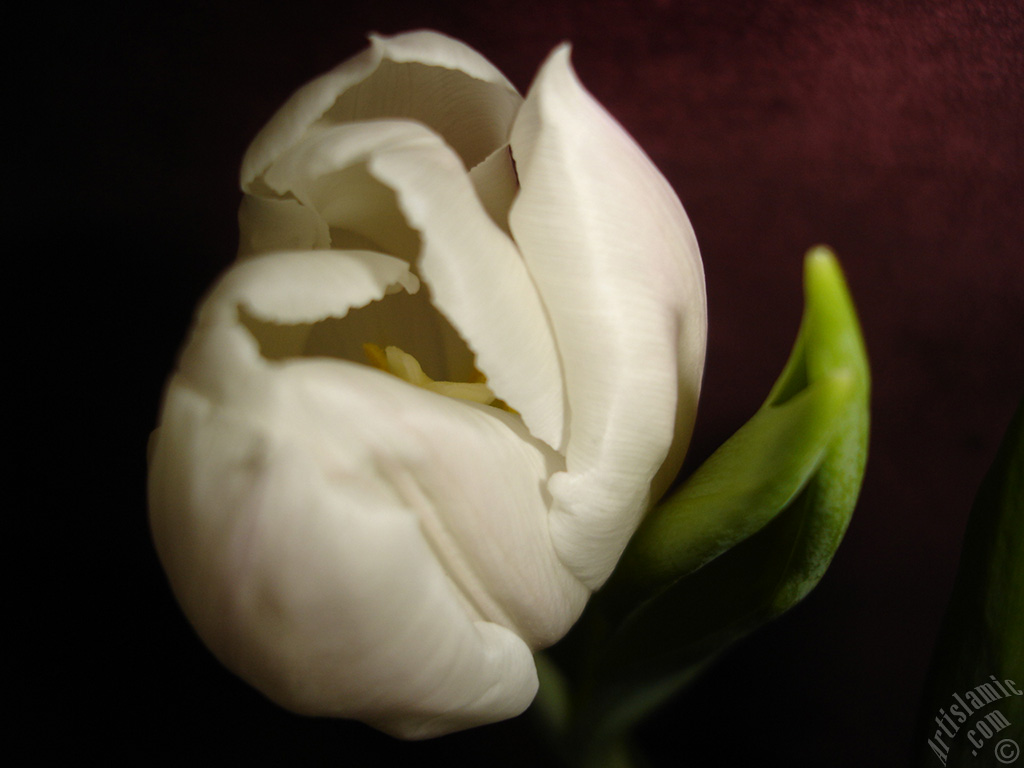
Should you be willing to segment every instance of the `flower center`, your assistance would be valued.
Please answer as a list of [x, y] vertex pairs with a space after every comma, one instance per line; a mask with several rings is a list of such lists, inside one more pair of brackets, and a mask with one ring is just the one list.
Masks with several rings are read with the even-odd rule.
[[415, 385], [436, 393], [447, 396], [493, 406], [512, 412], [504, 402], [498, 399], [486, 383], [486, 377], [477, 370], [473, 376], [476, 381], [466, 382], [434, 381], [425, 373], [416, 358], [395, 346], [381, 347], [375, 344], [365, 343], [363, 350], [371, 365]]

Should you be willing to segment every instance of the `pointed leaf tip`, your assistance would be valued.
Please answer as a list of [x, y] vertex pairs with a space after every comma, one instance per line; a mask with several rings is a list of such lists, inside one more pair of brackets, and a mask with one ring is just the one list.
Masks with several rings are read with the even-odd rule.
[[[868, 367], [856, 313], [837, 258], [829, 248], [817, 245], [805, 258], [805, 311], [791, 356], [761, 409], [646, 519], [624, 555], [619, 581], [660, 589], [696, 570], [760, 530], [791, 504], [813, 479], [825, 480], [822, 501], [829, 514], [848, 520], [862, 479], [866, 451]], [[830, 561], [832, 554], [815, 545], [814, 562]], [[836, 521], [830, 528], [845, 531], [845, 522]], [[839, 544], [832, 535], [827, 550]]]

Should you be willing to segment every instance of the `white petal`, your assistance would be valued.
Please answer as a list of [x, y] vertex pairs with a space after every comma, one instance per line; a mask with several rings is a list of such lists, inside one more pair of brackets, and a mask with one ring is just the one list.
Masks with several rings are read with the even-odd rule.
[[151, 467], [150, 500], [154, 538], [177, 597], [202, 638], [223, 663], [280, 704], [301, 713], [356, 718], [403, 738], [424, 738], [513, 716], [525, 709], [536, 691], [536, 676], [529, 649], [511, 630], [469, 616], [423, 537], [417, 519], [359, 457], [337, 457], [328, 467], [309, 442], [278, 420], [266, 427], [257, 417], [274, 417], [272, 409], [249, 417], [226, 408], [211, 407], [209, 400], [176, 382], [171, 385]]
[[[564, 441], [565, 408], [562, 373], [551, 329], [536, 289], [514, 244], [486, 213], [460, 160], [444, 142], [421, 125], [403, 120], [344, 124], [321, 132], [281, 155], [265, 174], [265, 183], [281, 195], [289, 194], [313, 209], [333, 228], [355, 230], [388, 252], [410, 260], [419, 254], [417, 265], [430, 290], [430, 298], [476, 355], [476, 366], [487, 375], [490, 389], [520, 413], [533, 434], [557, 449]], [[431, 376], [465, 381], [469, 373], [452, 340], [409, 347], [402, 340], [362, 337], [352, 342], [394, 343], [432, 367]], [[442, 351], [445, 362], [433, 359]], [[396, 309], [382, 306], [381, 313]], [[489, 174], [499, 178], [500, 169]]]
[[[278, 253], [254, 257], [238, 263], [223, 276], [199, 309], [191, 339], [179, 360], [179, 373], [190, 381], [191, 385], [210, 395], [220, 391], [222, 399], [228, 395], [222, 391], [224, 381], [244, 380], [255, 370], [262, 354], [282, 358], [303, 354], [313, 323], [332, 317], [344, 317], [351, 310], [371, 303], [396, 290], [415, 292], [420, 284], [405, 262], [389, 256], [368, 252], [309, 251], [296, 253]], [[259, 341], [241, 324], [246, 316], [265, 323], [263, 337]], [[261, 380], [257, 376], [250, 382], [254, 397], [261, 397]]]
[[198, 338], [183, 356], [181, 365], [193, 378], [209, 380], [211, 373], [233, 366], [240, 377], [259, 355], [273, 360], [314, 356], [339, 358], [366, 363], [364, 343], [395, 344], [415, 355], [435, 377], [444, 376], [456, 381], [468, 381], [474, 370], [474, 358], [463, 341], [432, 304], [406, 262], [384, 254], [356, 251], [314, 251], [294, 253], [275, 253], [249, 259], [228, 271], [201, 308], [197, 325], [212, 328], [206, 340], [216, 339], [219, 344], [240, 319], [249, 333], [242, 333], [240, 344], [228, 344], [215, 354], [197, 355]]
[[566, 563], [593, 588], [605, 580], [651, 499], [650, 484], [664, 464], [661, 479], [675, 473], [690, 435], [701, 380], [706, 334], [706, 305], [702, 267], [694, 234], [676, 195], [637, 145], [581, 86], [570, 67], [568, 47], [561, 47], [546, 61], [530, 91], [513, 129], [511, 146], [522, 189], [510, 213], [511, 229], [543, 297], [552, 322], [565, 371], [571, 417], [566, 472], [551, 478], [553, 538]]
[[303, 251], [270, 254], [241, 262], [225, 274], [201, 309], [199, 317], [229, 322], [236, 307], [241, 305], [266, 320], [284, 324], [309, 323], [333, 316], [342, 317], [351, 309], [382, 298], [394, 285], [413, 293], [418, 290], [419, 282], [404, 261], [384, 254], [360, 251]]
[[419, 250], [419, 240], [400, 212], [393, 192], [368, 174], [366, 164], [372, 154], [384, 148], [422, 142], [429, 133], [420, 125], [407, 121], [392, 120], [350, 123], [322, 130], [280, 155], [263, 176], [265, 185], [281, 196], [292, 195], [301, 203], [316, 211], [332, 230], [355, 232], [386, 252], [412, 260]]
[[512, 629], [532, 648], [545, 647], [560, 638], [577, 618], [590, 592], [564, 566], [551, 544], [547, 521], [548, 508], [544, 480], [564, 466], [563, 458], [529, 434], [518, 417], [494, 408], [438, 395], [368, 367], [316, 361], [297, 361], [285, 371], [301, 383], [303, 406], [316, 409], [316, 423], [331, 425], [324, 449], [334, 455], [360, 455], [382, 484], [401, 496], [407, 509], [415, 511], [430, 547], [476, 616]]
[[437, 138], [425, 131], [421, 141], [393, 146], [375, 154], [369, 166], [370, 173], [393, 189], [408, 222], [419, 231], [422, 245], [418, 264], [421, 276], [430, 287], [434, 303], [452, 323], [476, 355], [478, 367], [487, 375], [489, 388], [520, 413], [531, 433], [557, 450], [563, 446], [566, 414], [561, 366], [546, 313], [531, 278], [515, 245], [486, 213], [457, 157]]
[[471, 169], [470, 178], [478, 197], [492, 220], [507, 234], [511, 234], [508, 221], [508, 214], [519, 188], [509, 147], [503, 145], [483, 161]]
[[530, 650], [560, 638], [579, 614], [590, 592], [563, 566], [549, 539], [544, 478], [561, 467], [561, 457], [530, 437], [516, 416], [440, 396], [368, 367], [337, 360], [290, 360], [271, 365], [254, 355], [245, 330], [224, 307], [241, 299], [290, 319], [300, 311], [274, 289], [275, 269], [299, 257], [264, 257], [241, 263], [211, 296], [168, 392], [150, 469], [150, 507], [154, 539], [179, 601], [201, 636], [224, 663], [279, 703], [303, 713], [352, 717], [408, 739], [431, 736], [513, 716], [527, 707], [537, 687]]
[[262, 191], [258, 179], [280, 154], [303, 139], [311, 131], [348, 121], [387, 118], [415, 119], [436, 131], [459, 153], [467, 167], [473, 167], [507, 141], [509, 128], [522, 98], [502, 74], [474, 50], [460, 42], [435, 32], [421, 31], [389, 37], [371, 36], [371, 47], [300, 89], [283, 105], [252, 142], [242, 163], [241, 182], [245, 191]]

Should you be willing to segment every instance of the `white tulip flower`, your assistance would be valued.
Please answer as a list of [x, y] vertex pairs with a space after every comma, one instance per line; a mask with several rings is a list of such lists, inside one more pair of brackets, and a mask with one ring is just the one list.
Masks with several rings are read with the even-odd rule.
[[150, 459], [150, 515], [157, 551], [184, 612], [219, 660], [270, 698], [299, 713], [355, 718], [404, 739], [429, 737], [517, 715], [529, 705], [538, 687], [532, 652], [558, 641], [578, 618], [590, 594], [606, 580], [642, 517], [675, 476], [690, 438], [702, 373], [706, 333], [706, 305], [699, 249], [680, 201], [643, 152], [577, 81], [564, 45], [545, 62], [525, 99], [479, 53], [443, 35], [425, 31], [372, 39], [369, 49], [300, 89], [257, 136], [243, 160], [240, 258], [202, 303], [165, 397]]

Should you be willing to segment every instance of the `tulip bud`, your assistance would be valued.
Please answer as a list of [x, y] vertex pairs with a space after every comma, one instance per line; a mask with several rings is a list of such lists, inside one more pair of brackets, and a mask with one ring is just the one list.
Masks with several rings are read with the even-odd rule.
[[612, 570], [639, 522], [678, 470], [692, 431], [707, 335], [703, 272], [695, 239], [680, 202], [646, 156], [577, 81], [565, 46], [550, 55], [524, 99], [494, 67], [469, 47], [433, 32], [371, 38], [371, 48], [300, 89], [256, 137], [242, 162], [239, 257], [202, 303], [167, 390], [152, 447], [149, 490], [152, 533], [175, 594], [202, 639], [224, 664], [274, 700], [296, 712], [354, 718], [402, 738], [429, 737], [519, 714], [538, 689], [532, 653], [562, 638]]

